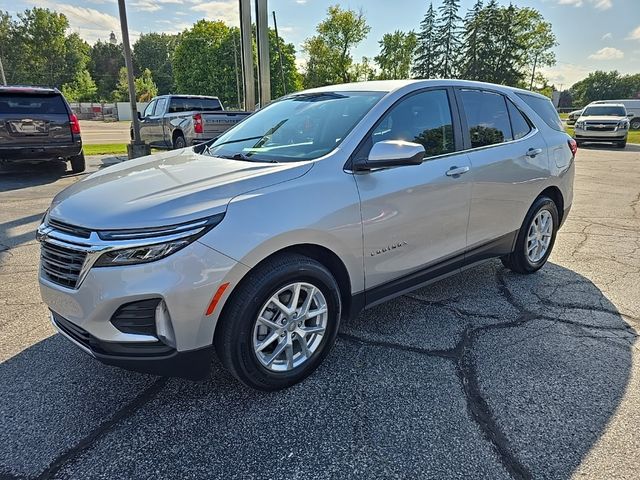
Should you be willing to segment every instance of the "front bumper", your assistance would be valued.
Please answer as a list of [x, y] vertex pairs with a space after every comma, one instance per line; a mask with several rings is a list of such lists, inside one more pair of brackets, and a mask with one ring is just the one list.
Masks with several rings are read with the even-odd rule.
[[579, 129], [575, 129], [574, 134], [574, 138], [577, 140], [591, 142], [611, 142], [624, 141], [628, 135], [628, 130], [623, 130], [599, 131]]
[[79, 140], [73, 143], [61, 145], [53, 145], [49, 144], [14, 147], [0, 147], [0, 159], [14, 162], [17, 161], [38, 161], [49, 160], [66, 159], [78, 155], [82, 150], [82, 142]]
[[[40, 287], [42, 298], [52, 312], [52, 321], [57, 330], [85, 351], [104, 363], [155, 374], [199, 378], [208, 368], [213, 337], [220, 310], [232, 288], [228, 288], [213, 314], [206, 316], [206, 310], [220, 285], [227, 282], [233, 285], [246, 273], [247, 267], [197, 241], [164, 259], [145, 264], [125, 266], [92, 268], [77, 289], [68, 288], [51, 281], [40, 272]], [[156, 316], [157, 331], [172, 332], [169, 336], [129, 333], [120, 330], [110, 321], [118, 309], [126, 304], [149, 299], [160, 299], [168, 315]]]

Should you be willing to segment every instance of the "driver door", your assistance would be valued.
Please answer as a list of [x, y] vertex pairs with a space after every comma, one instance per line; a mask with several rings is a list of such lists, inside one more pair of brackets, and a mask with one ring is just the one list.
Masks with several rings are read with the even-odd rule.
[[[361, 199], [364, 245], [365, 284], [367, 291], [367, 303], [375, 303], [401, 290], [422, 282], [423, 275], [437, 275], [443, 268], [456, 270], [461, 264], [466, 246], [466, 234], [470, 208], [471, 186], [467, 172], [471, 166], [466, 154], [460, 152], [462, 144], [456, 106], [451, 89], [437, 88], [412, 93], [399, 101], [383, 116], [355, 155], [367, 156], [373, 144], [383, 140], [403, 140], [422, 144], [426, 151], [425, 161], [420, 165], [372, 170], [354, 175]], [[454, 176], [447, 173], [454, 168], [463, 172]]]

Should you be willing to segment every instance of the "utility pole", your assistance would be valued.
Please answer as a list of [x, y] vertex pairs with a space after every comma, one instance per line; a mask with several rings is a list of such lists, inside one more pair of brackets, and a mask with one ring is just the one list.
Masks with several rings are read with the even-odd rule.
[[534, 61], [531, 79], [530, 86], [530, 90], [533, 90], [533, 88], [535, 73], [537, 64], [538, 56], [538, 52], [536, 52], [534, 59]]
[[250, 0], [239, 0], [240, 14], [241, 48], [242, 53], [241, 62], [243, 72], [244, 96], [244, 109], [248, 111], [254, 111], [256, 102], [255, 99], [254, 66], [253, 58], [252, 37], [251, 15]]
[[3, 66], [1, 56], [0, 58], [0, 79], [2, 82], [2, 84], [6, 86], [7, 84]]
[[272, 13], [273, 15], [274, 27], [276, 38], [276, 43], [279, 59], [280, 69], [282, 80], [283, 90], [283, 94], [287, 95], [287, 90], [284, 71], [283, 64], [283, 60], [281, 47], [280, 38], [278, 32], [276, 16], [276, 12], [274, 10]]
[[128, 80], [128, 86], [133, 126], [133, 140], [127, 147], [129, 159], [135, 158], [150, 154], [150, 147], [141, 141], [139, 120], [137, 111], [135, 86], [133, 68], [126, 13], [125, 0], [118, 0], [119, 13], [121, 26], [123, 47]]
[[235, 73], [236, 79], [236, 84], [237, 102], [238, 108], [241, 109], [240, 83], [238, 67], [237, 54], [237, 44], [236, 40], [235, 33], [233, 33], [234, 58]]
[[271, 102], [270, 62], [269, 55], [268, 18], [268, 9], [267, 0], [255, 0], [256, 14], [256, 27], [258, 55], [260, 104], [261, 109]]

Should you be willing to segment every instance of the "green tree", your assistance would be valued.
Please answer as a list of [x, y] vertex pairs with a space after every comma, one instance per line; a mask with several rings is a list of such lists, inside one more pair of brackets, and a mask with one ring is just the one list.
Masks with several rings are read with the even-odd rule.
[[439, 17], [436, 28], [436, 40], [438, 45], [436, 69], [438, 77], [445, 78], [455, 77], [455, 69], [457, 64], [458, 54], [460, 46], [460, 18], [458, 14], [460, 0], [444, 0], [439, 9]]
[[[302, 89], [303, 76], [298, 72], [296, 64], [295, 46], [291, 43], [285, 43], [282, 38], [278, 39], [273, 29], [269, 29], [270, 65], [271, 85], [272, 97], [277, 98], [287, 93], [291, 93]], [[280, 59], [277, 44], [278, 40], [280, 43], [280, 48], [282, 55], [282, 62], [284, 74], [284, 84], [287, 88], [283, 88], [282, 73], [280, 67]]]
[[555, 65], [556, 60], [553, 48], [558, 45], [550, 23], [545, 21], [543, 16], [537, 10], [530, 8], [521, 8], [516, 11], [514, 18], [514, 33], [520, 54], [518, 58], [519, 63], [518, 66], [525, 74], [529, 79], [534, 73], [534, 66], [537, 72], [540, 67], [551, 66]]
[[42, 8], [35, 7], [18, 14], [15, 21], [5, 12], [0, 12], [0, 50], [8, 82], [13, 83], [43, 85], [59, 87], [74, 80], [80, 72], [86, 68], [87, 61], [88, 45], [75, 34], [67, 34], [69, 23], [64, 15]]
[[[151, 71], [149, 69], [145, 69], [140, 76], [134, 79], [137, 101], [150, 101], [154, 96], [158, 95], [158, 89], [153, 79]], [[126, 67], [122, 67], [119, 72], [116, 88], [112, 93], [113, 99], [117, 102], [124, 102], [129, 101], [129, 96], [127, 72]]]
[[64, 84], [62, 87], [62, 91], [66, 99], [71, 102], [90, 102], [96, 100], [97, 87], [88, 70], [85, 69], [77, 74], [76, 78], [72, 82]]
[[630, 93], [625, 83], [625, 77], [621, 76], [618, 71], [612, 71], [608, 72], [602, 71], [596, 71], [589, 74], [588, 77], [574, 84], [570, 89], [571, 94], [574, 99], [574, 105], [579, 106], [584, 106], [593, 101], [626, 98]]
[[237, 104], [236, 72], [234, 62], [234, 47], [233, 36], [238, 29], [229, 27], [223, 21], [216, 21], [200, 20], [194, 24], [192, 28], [184, 31], [178, 39], [172, 61], [176, 91], [183, 94], [217, 95], [224, 103]]
[[132, 54], [135, 73], [139, 74], [146, 69], [150, 70], [157, 85], [159, 94], [165, 94], [172, 93], [174, 81], [173, 77], [172, 58], [177, 40], [177, 36], [163, 33], [148, 33], [140, 36], [133, 46], [133, 50]]
[[350, 82], [353, 78], [354, 66], [351, 51], [361, 42], [365, 39], [370, 30], [362, 11], [357, 12], [349, 9], [345, 10], [336, 5], [328, 7], [327, 18], [319, 23], [316, 29], [318, 34], [306, 40], [303, 47], [308, 56], [307, 69], [305, 77], [305, 86], [311, 87], [343, 82]]
[[101, 100], [106, 101], [111, 100], [113, 91], [118, 81], [120, 69], [124, 67], [125, 63], [121, 44], [115, 45], [107, 42], [103, 42], [99, 40], [91, 47], [90, 54], [89, 70], [97, 85], [98, 90], [97, 97]]
[[468, 12], [464, 20], [463, 49], [458, 69], [461, 78], [472, 80], [478, 80], [482, 77], [482, 73], [484, 61], [480, 56], [481, 52], [480, 45], [484, 24], [482, 16], [483, 8], [483, 0], [478, 0]]
[[418, 34], [417, 41], [415, 61], [413, 68], [413, 73], [416, 78], [433, 78], [435, 71], [436, 54], [435, 29], [435, 13], [432, 2], [430, 2], [428, 10], [420, 24], [420, 30]]
[[409, 79], [412, 61], [417, 44], [417, 35], [412, 31], [407, 33], [400, 31], [394, 31], [396, 32], [384, 34], [382, 38], [379, 42], [380, 46], [380, 52], [374, 59], [380, 68], [379, 79]]

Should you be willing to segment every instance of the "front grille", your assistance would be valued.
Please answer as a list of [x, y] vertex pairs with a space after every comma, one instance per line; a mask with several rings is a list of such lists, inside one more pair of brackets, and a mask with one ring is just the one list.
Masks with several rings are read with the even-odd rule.
[[615, 124], [605, 124], [597, 123], [593, 124], [587, 123], [585, 125], [585, 130], [601, 132], [609, 131], [613, 131], [617, 128], [617, 123]]
[[47, 220], [47, 224], [55, 229], [66, 233], [75, 236], [86, 239], [90, 238], [91, 230], [85, 228], [79, 227], [72, 225], [50, 218]]
[[41, 251], [41, 265], [43, 274], [46, 278], [54, 283], [70, 288], [76, 288], [79, 276], [86, 257], [86, 252], [56, 245], [50, 242], [43, 241]]

